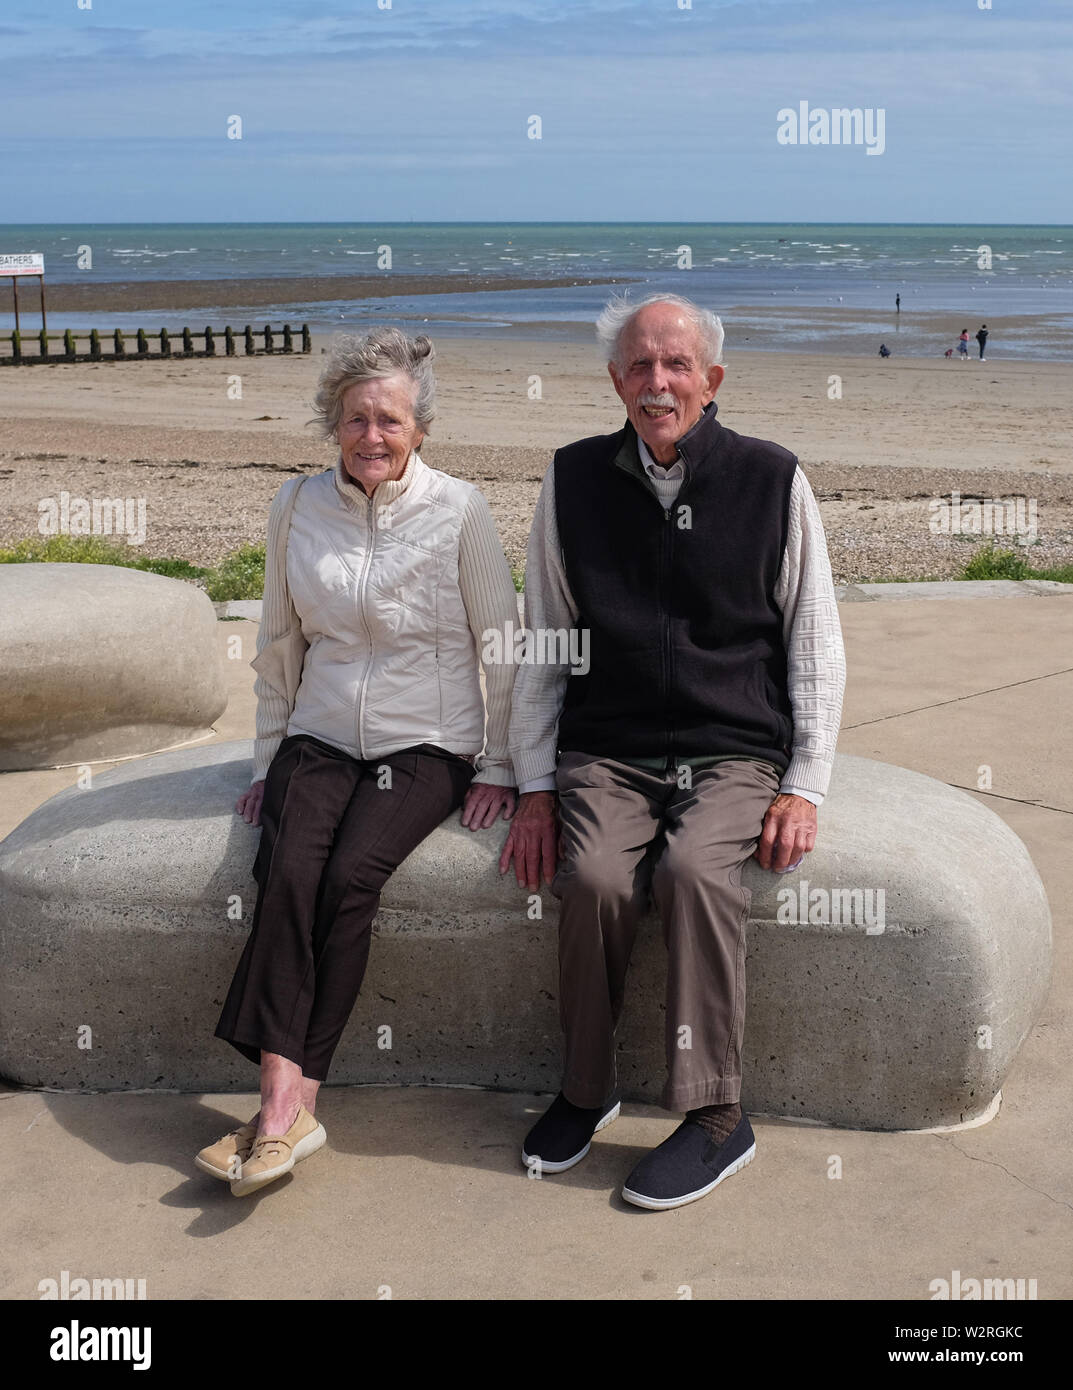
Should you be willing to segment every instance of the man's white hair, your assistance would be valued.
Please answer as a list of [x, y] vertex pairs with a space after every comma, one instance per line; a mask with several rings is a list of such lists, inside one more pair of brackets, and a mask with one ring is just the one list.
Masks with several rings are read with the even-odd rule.
[[635, 302], [624, 295], [613, 295], [595, 322], [597, 339], [606, 352], [609, 360], [621, 369], [624, 365], [621, 359], [620, 349], [624, 332], [639, 311], [652, 304], [665, 303], [678, 307], [696, 328], [702, 359], [700, 366], [704, 370], [720, 362], [725, 332], [718, 316], [685, 298], [674, 294], [655, 294]]

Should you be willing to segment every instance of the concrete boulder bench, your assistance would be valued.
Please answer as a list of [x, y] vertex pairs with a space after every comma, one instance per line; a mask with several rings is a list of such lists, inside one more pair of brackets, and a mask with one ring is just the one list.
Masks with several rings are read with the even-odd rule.
[[[799, 871], [778, 877], [749, 862], [742, 880], [751, 891], [744, 1101], [750, 1111], [862, 1128], [913, 1129], [967, 1123], [986, 1116], [1045, 995], [1050, 967], [1050, 916], [1043, 888], [1023, 843], [992, 813], [967, 795], [917, 773], [841, 754], [822, 815], [820, 843]], [[252, 1090], [257, 1071], [212, 1033], [251, 920], [256, 894], [251, 872], [259, 833], [231, 810], [250, 777], [252, 744], [220, 743], [139, 760], [48, 800], [0, 844], [0, 1073], [18, 1084], [73, 1089]], [[555, 897], [543, 892], [540, 917], [513, 878], [496, 872], [504, 828], [472, 833], [451, 819], [410, 856], [385, 888], [364, 989], [334, 1061], [336, 1083], [464, 1084], [549, 1093], [558, 1089], [559, 1067]], [[664, 950], [658, 922], [650, 916], [639, 933], [619, 1040], [620, 1079], [626, 1099], [657, 1100], [664, 1073]]]
[[217, 644], [215, 612], [207, 596], [189, 583], [112, 565], [39, 563], [0, 565], [0, 771], [24, 770], [135, 756], [210, 736], [212, 723], [226, 708], [226, 691]]

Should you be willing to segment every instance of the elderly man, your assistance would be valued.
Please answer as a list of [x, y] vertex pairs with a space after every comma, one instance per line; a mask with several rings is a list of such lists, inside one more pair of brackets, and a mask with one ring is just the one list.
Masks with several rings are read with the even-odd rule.
[[560, 1008], [565, 1040], [562, 1091], [523, 1142], [522, 1161], [544, 1173], [564, 1172], [586, 1156], [593, 1134], [617, 1117], [614, 1039], [636, 927], [651, 892], [661, 917], [668, 955], [664, 1108], [686, 1113], [684, 1122], [627, 1177], [622, 1196], [657, 1211], [697, 1200], [753, 1159], [756, 1141], [740, 1102], [748, 893], [741, 883], [742, 865], [754, 854], [763, 868], [781, 873], [794, 868], [816, 843], [817, 813], [831, 773], [844, 685], [844, 658], [830, 565], [816, 501], [795, 457], [776, 444], [740, 435], [717, 422], [714, 397], [723, 379], [721, 324], [714, 315], [675, 295], [630, 304], [612, 300], [596, 326], [629, 421], [618, 433], [579, 441], [558, 451], [543, 483], [528, 544], [525, 624], [532, 630], [577, 629], [590, 659], [572, 672], [569, 664], [523, 664], [516, 680], [509, 742], [522, 796], [499, 865], [534, 893], [542, 876], [560, 899]]

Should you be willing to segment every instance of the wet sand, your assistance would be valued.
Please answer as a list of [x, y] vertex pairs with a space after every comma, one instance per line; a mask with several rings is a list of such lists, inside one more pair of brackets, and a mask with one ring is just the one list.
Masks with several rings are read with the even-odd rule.
[[[557, 280], [465, 275], [453, 276], [409, 275], [386, 272], [381, 274], [160, 281], [101, 282], [90, 279], [88, 271], [86, 283], [46, 285], [46, 307], [49, 313], [166, 310], [184, 310], [370, 299], [391, 296], [550, 288], [560, 285], [617, 284], [619, 280], [586, 278]], [[25, 295], [26, 311], [35, 311], [39, 302], [36, 283]]]

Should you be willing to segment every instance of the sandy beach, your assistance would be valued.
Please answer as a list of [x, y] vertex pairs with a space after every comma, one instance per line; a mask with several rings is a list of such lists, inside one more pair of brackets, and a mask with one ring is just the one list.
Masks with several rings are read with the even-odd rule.
[[[718, 397], [721, 421], [740, 432], [777, 440], [798, 455], [820, 502], [837, 581], [954, 576], [981, 542], [980, 536], [952, 537], [929, 530], [929, 501], [948, 496], [1036, 500], [1039, 541], [1024, 551], [1034, 568], [1073, 561], [1073, 368], [1068, 364], [896, 357], [888, 361], [839, 354], [738, 351], [728, 338], [727, 375]], [[145, 497], [148, 525], [144, 552], [210, 565], [241, 544], [262, 539], [270, 500], [287, 475], [328, 467], [334, 456], [307, 422], [326, 337], [315, 337], [313, 356], [40, 366], [0, 371], [0, 544], [37, 534], [38, 502], [47, 497]], [[625, 418], [594, 344], [516, 338], [443, 338], [438, 344], [439, 408], [422, 456], [430, 465], [475, 482], [488, 496], [512, 565], [523, 565], [525, 540], [539, 484], [557, 446], [579, 437], [616, 430]], [[241, 400], [227, 394], [233, 376], [241, 377]]]

